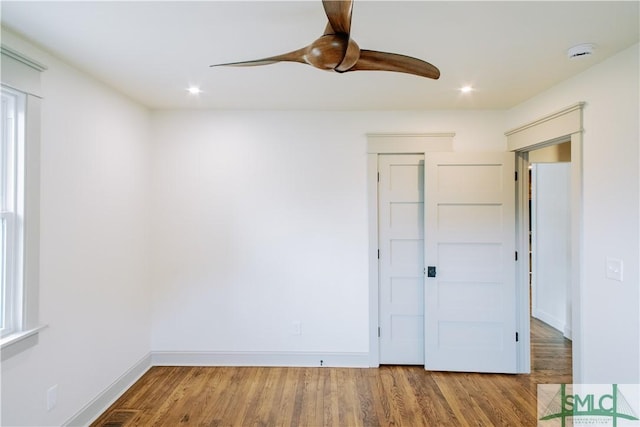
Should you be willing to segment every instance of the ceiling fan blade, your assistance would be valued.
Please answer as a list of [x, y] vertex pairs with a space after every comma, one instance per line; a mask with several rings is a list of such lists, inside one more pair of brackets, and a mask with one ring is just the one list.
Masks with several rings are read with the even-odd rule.
[[[325, 30], [325, 34], [331, 34], [340, 33], [348, 35], [350, 34], [350, 28], [351, 24], [353, 0], [323, 0], [323, 4], [329, 23], [329, 24]], [[329, 33], [329, 26], [333, 29], [333, 33]]]
[[416, 58], [398, 54], [375, 51], [367, 50], [361, 50], [359, 59], [354, 66], [347, 71], [371, 70], [376, 71], [389, 71], [406, 73], [437, 80], [440, 76], [440, 72], [438, 68], [429, 63]]
[[323, 35], [334, 35], [335, 33], [335, 31], [331, 25], [330, 21], [329, 23], [328, 21], [324, 31]]
[[210, 67], [227, 66], [241, 67], [250, 66], [256, 66], [267, 65], [279, 62], [290, 62], [307, 63], [305, 59], [305, 55], [307, 50], [307, 47], [283, 54], [265, 58], [254, 60], [236, 62], [230, 63], [216, 64], [210, 65]]

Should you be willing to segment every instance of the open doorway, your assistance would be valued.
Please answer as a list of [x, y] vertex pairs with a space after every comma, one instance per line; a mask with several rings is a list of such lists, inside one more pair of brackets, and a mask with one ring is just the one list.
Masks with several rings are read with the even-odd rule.
[[[585, 102], [578, 102], [558, 111], [543, 116], [506, 132], [508, 149], [516, 154], [517, 191], [517, 253], [527, 254], [529, 250], [529, 179], [517, 179], [517, 177], [528, 177], [529, 153], [538, 149], [570, 141], [571, 163], [570, 181], [571, 195], [571, 221], [571, 271], [570, 275], [571, 287], [571, 377], [568, 382], [579, 383], [583, 381], [582, 354], [581, 291], [584, 271], [582, 227], [583, 219], [582, 183], [583, 133], [582, 114]], [[518, 328], [527, 339], [531, 337], [531, 327], [529, 282], [530, 278], [528, 262], [519, 262], [517, 267], [518, 317]], [[521, 340], [518, 355], [519, 371], [523, 373], [531, 372], [531, 339]]]
[[529, 269], [531, 363], [531, 372], [538, 376], [552, 375], [554, 378], [564, 374], [570, 382], [572, 369], [571, 316], [572, 301], [571, 278], [571, 140], [533, 150], [528, 152], [529, 224]]

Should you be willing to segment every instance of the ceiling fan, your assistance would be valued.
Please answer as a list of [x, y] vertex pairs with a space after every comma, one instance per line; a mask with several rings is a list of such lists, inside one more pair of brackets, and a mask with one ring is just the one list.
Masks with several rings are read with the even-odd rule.
[[322, 70], [332, 70], [340, 73], [364, 70], [401, 72], [438, 80], [440, 73], [438, 68], [429, 63], [413, 57], [392, 53], [361, 49], [350, 36], [353, 0], [322, 0], [323, 5], [328, 21], [324, 34], [309, 45], [300, 49], [283, 54], [256, 60], [211, 65], [211, 67], [222, 66], [253, 66], [266, 65], [281, 62], [296, 62], [311, 65]]

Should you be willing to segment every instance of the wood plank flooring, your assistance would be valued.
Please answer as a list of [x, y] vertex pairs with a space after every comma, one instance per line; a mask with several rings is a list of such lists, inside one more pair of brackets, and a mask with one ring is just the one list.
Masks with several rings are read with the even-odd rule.
[[159, 426], [451, 426], [536, 426], [536, 391], [538, 383], [571, 383], [571, 344], [560, 333], [533, 318], [531, 343], [533, 368], [531, 375], [517, 375], [429, 372], [420, 367], [408, 366], [383, 366], [373, 369], [325, 368], [203, 367], [153, 367], [116, 402], [91, 425], [97, 427]]

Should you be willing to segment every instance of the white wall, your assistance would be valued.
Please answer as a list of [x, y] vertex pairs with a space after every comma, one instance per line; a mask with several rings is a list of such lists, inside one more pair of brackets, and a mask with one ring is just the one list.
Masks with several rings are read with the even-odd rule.
[[[581, 295], [581, 353], [580, 364], [581, 378], [574, 378], [575, 382], [594, 383], [640, 383], [640, 352], [639, 231], [639, 117], [639, 46], [636, 45], [539, 95], [508, 112], [508, 129], [513, 128], [580, 101], [587, 101], [584, 109], [583, 198], [584, 207], [583, 235], [584, 239], [583, 280]], [[624, 261], [624, 283], [605, 278], [605, 260], [607, 255]]]
[[[366, 168], [366, 132], [456, 132], [455, 149], [460, 151], [505, 150], [503, 112], [167, 112], [153, 112], [153, 225], [154, 303], [152, 351], [246, 352], [273, 352], [285, 355], [294, 352], [365, 354], [368, 362], [368, 244]], [[301, 321], [302, 335], [291, 334], [293, 321]]]
[[571, 268], [570, 179], [571, 163], [542, 163], [532, 165], [532, 243], [533, 249], [532, 270], [533, 274], [532, 289], [532, 315], [564, 333], [571, 328], [570, 319], [567, 318], [568, 304], [570, 298]]
[[[43, 99], [41, 150], [41, 256], [40, 321], [50, 326], [41, 332], [39, 345], [2, 362], [2, 426], [49, 426], [62, 424], [102, 392], [125, 372], [148, 354], [150, 345], [150, 319], [147, 226], [148, 214], [147, 191], [149, 177], [148, 112], [111, 90], [3, 30], [2, 42], [48, 66], [42, 77]], [[46, 390], [54, 384], [58, 384], [58, 404], [52, 411], [46, 412]]]

